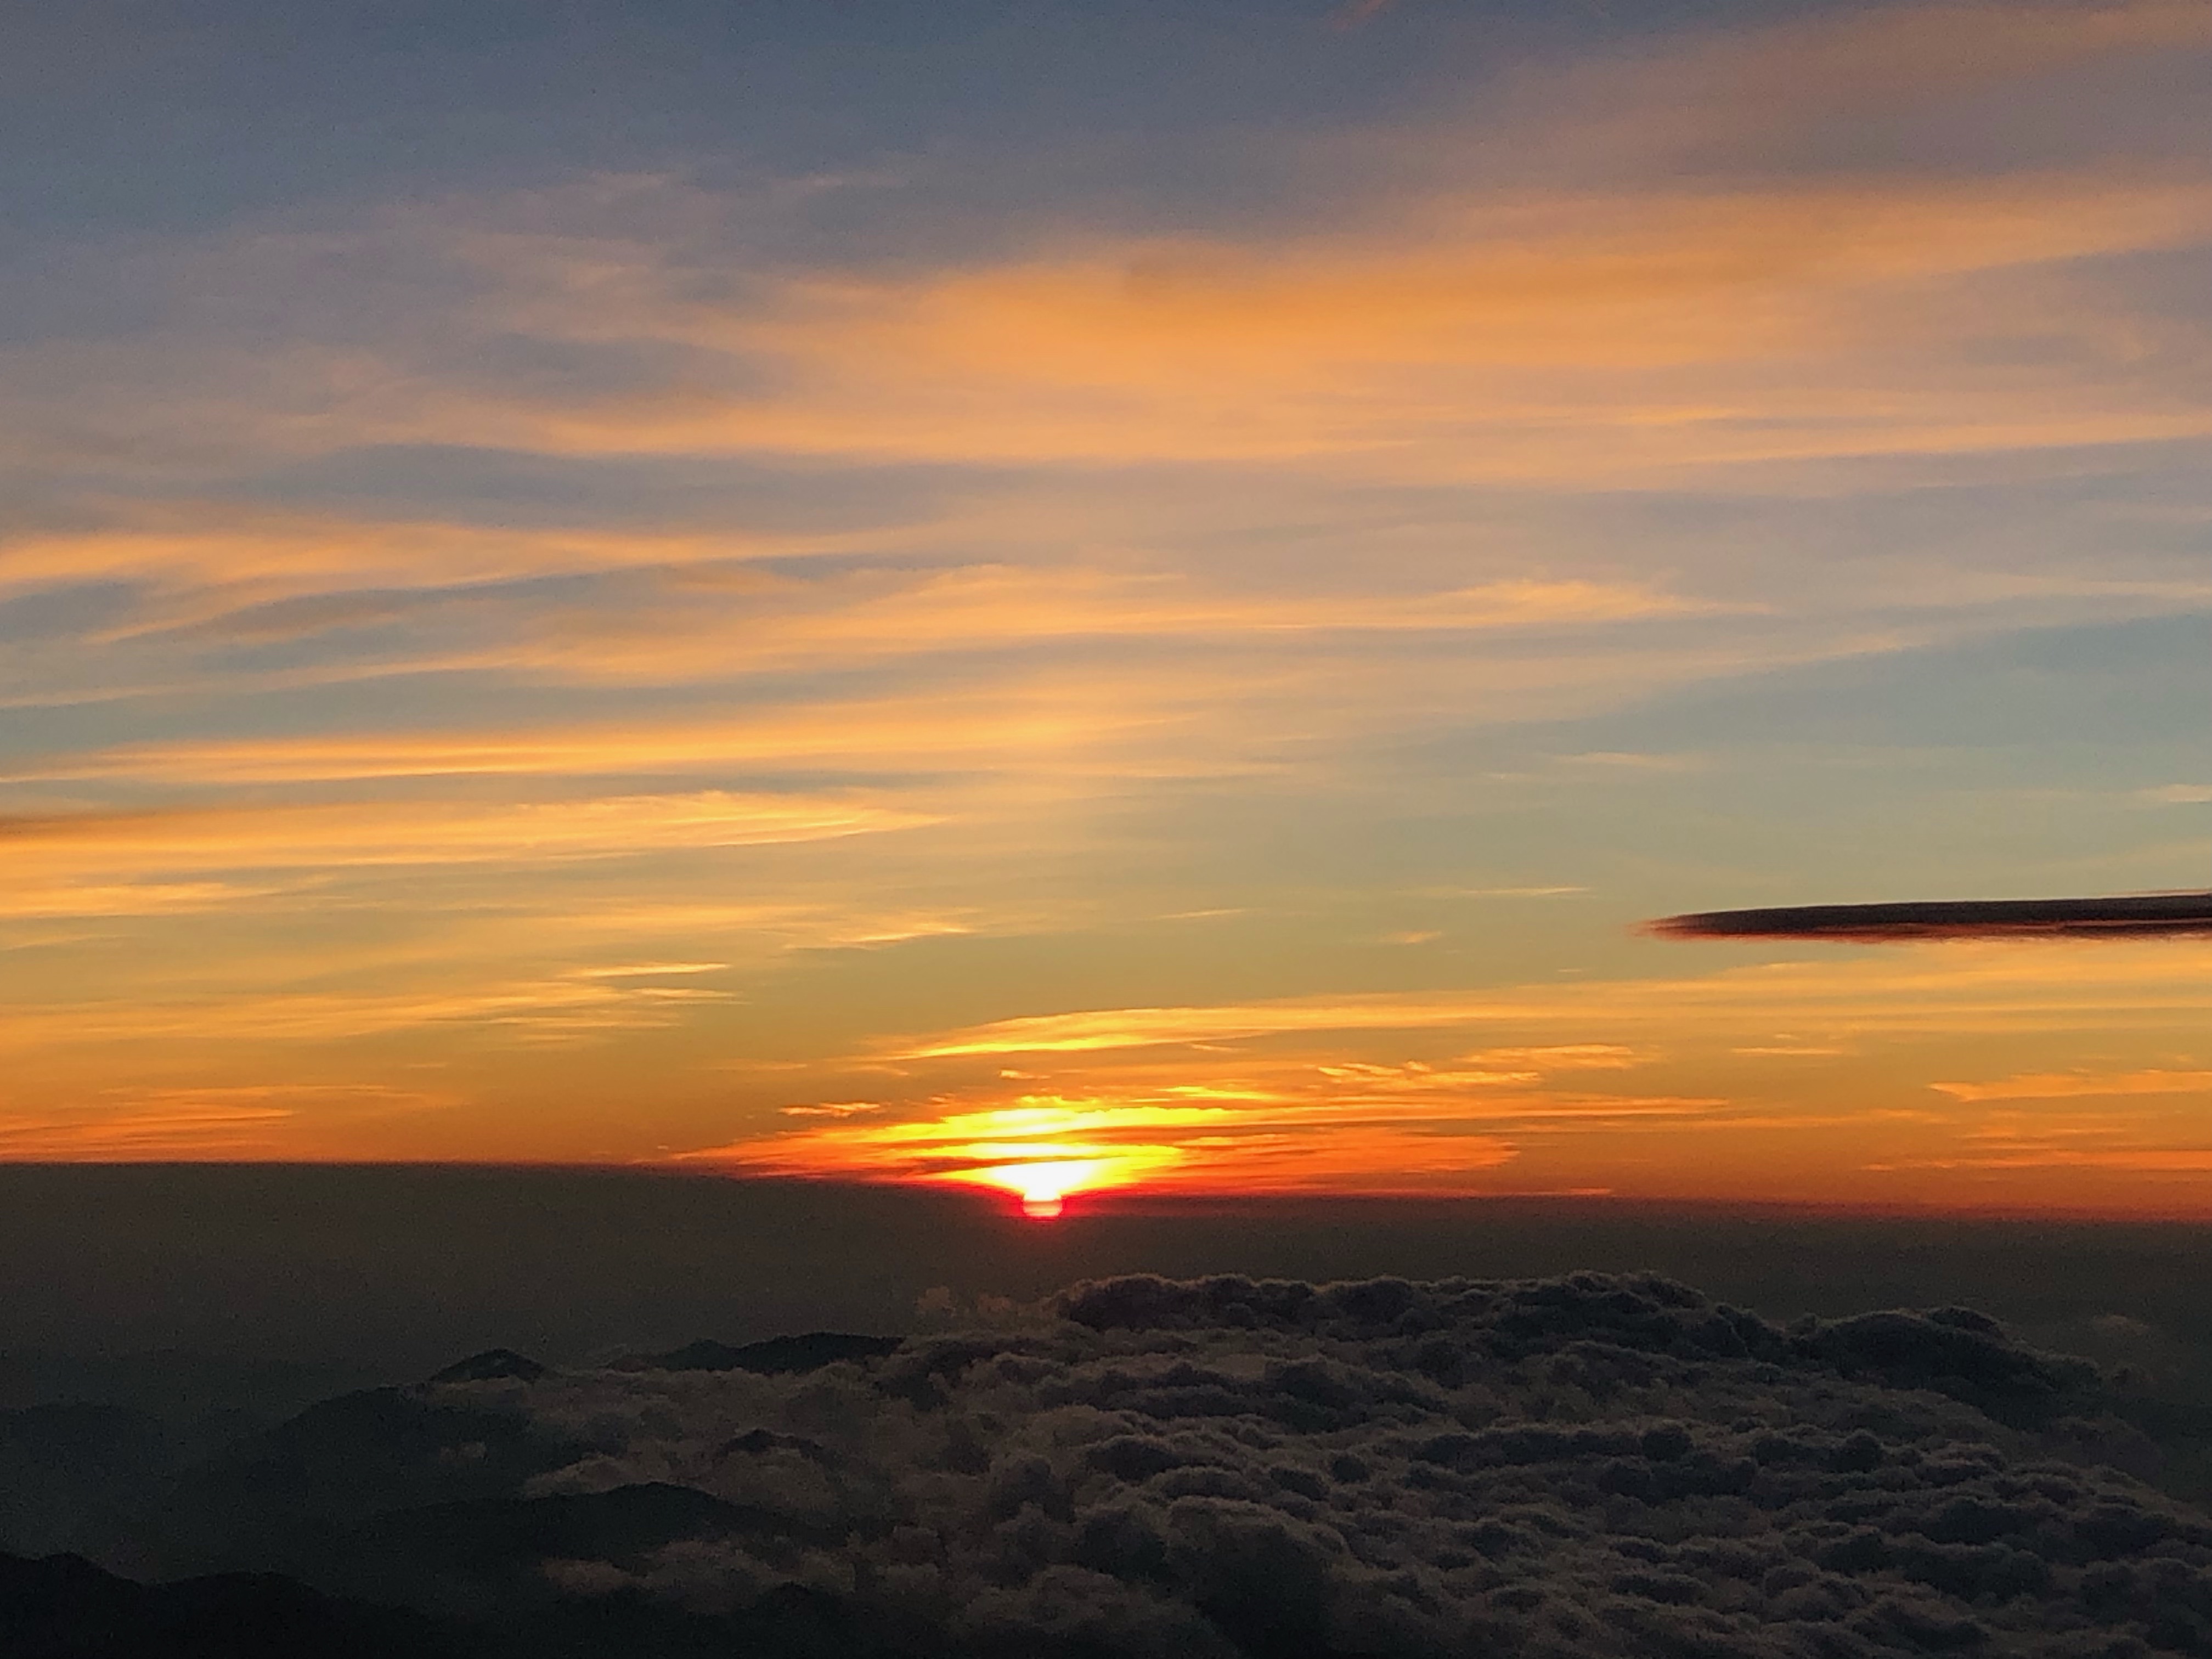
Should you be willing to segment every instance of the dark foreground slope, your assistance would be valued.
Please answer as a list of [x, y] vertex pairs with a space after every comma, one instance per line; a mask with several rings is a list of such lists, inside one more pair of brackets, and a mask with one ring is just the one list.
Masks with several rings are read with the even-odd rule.
[[141, 1585], [106, 1572], [79, 1557], [64, 1553], [35, 1559], [0, 1553], [0, 1650], [14, 1659], [106, 1659], [106, 1656], [158, 1655], [172, 1659], [392, 1659], [406, 1653], [428, 1659], [459, 1659], [471, 1650], [466, 1635], [410, 1610], [368, 1606], [323, 1595], [300, 1583], [272, 1575], [223, 1575], [162, 1585]]
[[[1781, 1328], [1660, 1279], [1591, 1275], [1536, 1281], [1339, 1284], [1122, 1279], [1077, 1285], [1028, 1322], [884, 1346], [818, 1340], [754, 1369], [702, 1349], [599, 1370], [548, 1370], [492, 1355], [428, 1384], [333, 1401], [111, 1516], [85, 1547], [144, 1572], [273, 1571], [357, 1625], [386, 1603], [429, 1620], [394, 1651], [568, 1654], [1196, 1656], [1871, 1656], [1943, 1652], [2070, 1656], [2212, 1652], [2212, 1521], [2121, 1473], [2156, 1455], [2090, 1367], [2027, 1350], [1973, 1312], [1886, 1313]], [[109, 1582], [109, 1595], [174, 1595]]]

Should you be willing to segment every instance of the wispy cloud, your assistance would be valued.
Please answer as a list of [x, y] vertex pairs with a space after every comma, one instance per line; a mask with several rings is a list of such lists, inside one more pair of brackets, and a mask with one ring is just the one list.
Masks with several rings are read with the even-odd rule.
[[787, 1116], [842, 1119], [879, 1112], [884, 1109], [880, 1103], [866, 1102], [832, 1102], [785, 1106], [778, 1109], [781, 1115]]
[[[25, 530], [0, 539], [0, 588], [131, 579], [221, 588], [219, 599], [165, 611], [162, 626], [206, 622], [208, 615], [230, 613], [232, 631], [251, 633], [255, 621], [281, 634], [306, 622], [336, 626], [350, 618], [341, 613], [240, 616], [246, 606], [270, 606], [289, 596], [387, 586], [420, 591], [581, 572], [882, 549], [885, 537], [750, 533], [740, 530], [673, 531], [656, 526], [524, 528], [425, 519], [384, 520], [281, 512], [243, 504], [198, 501], [121, 507], [106, 524], [80, 528]], [[396, 596], [387, 591], [374, 601], [389, 612]]]
[[[59, 904], [66, 914], [129, 914], [162, 908], [202, 908], [254, 895], [254, 889], [202, 884], [79, 885], [84, 877], [175, 871], [522, 862], [631, 856], [655, 851], [795, 842], [895, 830], [932, 822], [926, 814], [862, 800], [703, 793], [508, 804], [421, 800], [59, 814], [0, 820], [0, 839], [10, 850], [8, 870], [0, 876], [0, 908], [15, 886], [19, 915]], [[143, 895], [141, 905], [120, 912], [82, 908], [99, 893], [115, 906]]]
[[701, 963], [651, 963], [623, 964], [577, 969], [578, 976], [589, 979], [618, 979], [690, 975], [726, 970], [731, 964], [717, 962]]
[[2128, 1073], [2021, 1074], [1986, 1082], [1937, 1082], [1929, 1086], [1962, 1102], [2060, 1099], [2175, 1094], [2212, 1094], [2212, 1071], [2145, 1070]]
[[1493, 1136], [1422, 1130], [1423, 1121], [1437, 1115], [1408, 1104], [1385, 1113], [1352, 1106], [1327, 1115], [1328, 1134], [1313, 1133], [1317, 1111], [1308, 1103], [1225, 1091], [1198, 1098], [1105, 1099], [1030, 1096], [1012, 1102], [886, 1122], [836, 1123], [687, 1154], [688, 1160], [755, 1172], [819, 1178], [950, 1182], [1052, 1194], [1130, 1187], [1251, 1192], [1327, 1185], [1416, 1190], [1510, 1162], [1513, 1148]]
[[1823, 1017], [1859, 1030], [2015, 1030], [2074, 1018], [2100, 1023], [2130, 1010], [2144, 1016], [2212, 1006], [2212, 987], [2197, 982], [2208, 960], [2203, 947], [2113, 945], [2094, 958], [2046, 945], [2040, 948], [1954, 946], [1936, 960], [1769, 963], [1692, 977], [1515, 987], [1419, 996], [1375, 994], [1209, 1006], [1111, 1008], [1012, 1018], [885, 1048], [887, 1058], [918, 1060], [1030, 1054], [1083, 1054], [1182, 1044], [1231, 1042], [1310, 1033], [1468, 1028], [1539, 1020], [1605, 1025], [1640, 1033], [1692, 1017], [1710, 1032], [1738, 1020], [1766, 1030], [1790, 1015]]
[[478, 979], [442, 986], [418, 982], [404, 989], [264, 994], [181, 999], [46, 1003], [22, 1007], [0, 1037], [0, 1045], [19, 1049], [88, 1048], [106, 1045], [314, 1045], [444, 1027], [471, 1027], [500, 1033], [520, 1043], [564, 1043], [618, 1033], [657, 1030], [677, 1024], [698, 1006], [730, 1001], [731, 993], [710, 988], [643, 986], [566, 978], [487, 983]]
[[465, 776], [615, 775], [691, 771], [747, 764], [792, 767], [807, 764], [894, 772], [927, 765], [967, 767], [1047, 756], [1079, 763], [1080, 752], [1116, 740], [1132, 744], [1175, 720], [1176, 709], [1107, 707], [1079, 684], [1043, 688], [1025, 700], [954, 695], [920, 707], [910, 698], [763, 708], [747, 719], [665, 719], [652, 723], [571, 722], [532, 729], [331, 732], [301, 738], [247, 738], [137, 744], [49, 758], [0, 781], [42, 781], [120, 778], [181, 784], [288, 783]]
[[11, 878], [0, 875], [0, 918], [19, 920], [40, 918], [161, 916], [207, 912], [267, 896], [277, 890], [271, 887], [226, 882], [120, 881], [104, 884], [69, 879], [57, 880], [50, 874], [31, 882], [19, 868]]
[[[474, 405], [466, 418], [517, 445], [567, 453], [710, 450], [940, 461], [1295, 461], [1361, 475], [1460, 481], [1662, 480], [1680, 470], [1809, 459], [2170, 441], [2212, 432], [2212, 416], [2180, 380], [2154, 390], [2109, 364], [2067, 319], [2068, 263], [2192, 244], [2212, 234], [2212, 197], [2201, 184], [2063, 174], [1987, 182], [1918, 180], [1656, 192], [1450, 199], [1405, 225], [1260, 245], [1140, 239], [896, 281], [831, 273], [793, 283], [752, 315], [638, 319], [663, 337], [778, 364], [775, 401], [672, 395], [601, 412]], [[2054, 368], [2032, 379], [1976, 370], [1970, 343], [2002, 331], [2047, 338]]]
[[[2132, 344], [2149, 334], [2183, 348], [2197, 331], [2097, 261], [2203, 242], [2212, 223], [2203, 179], [2099, 153], [2026, 157], [2002, 169], [1815, 167], [1792, 179], [1720, 158], [1818, 143], [1824, 124], [1918, 113], [1966, 92], [2080, 73], [2140, 53], [2203, 54], [2211, 43], [2197, 6], [2148, 3], [2106, 8], [1928, 6], [1697, 38], [1594, 67], [1532, 70], [1483, 117], [1317, 143], [1326, 173], [1376, 172], [1375, 207], [1222, 236], [1071, 230], [1065, 209], [963, 260], [802, 267], [702, 238], [730, 210], [667, 181], [585, 180], [562, 203], [547, 192], [388, 209], [362, 230], [262, 234], [193, 259], [189, 281], [291, 291], [306, 325], [294, 340], [46, 346], [13, 377], [26, 391], [0, 417], [48, 449], [58, 426], [94, 452], [201, 453], [225, 441], [263, 455], [439, 442], [567, 455], [741, 453], [967, 464], [1285, 461], [1364, 477], [1668, 484], [1698, 471], [1820, 458], [1939, 455], [2202, 438], [2212, 416], [2179, 363]], [[473, 361], [490, 332], [637, 359], [604, 384], [499, 379]], [[393, 266], [468, 295], [440, 325], [362, 336], [389, 306], [345, 303], [347, 283], [392, 283]], [[1485, 151], [1561, 157], [1536, 179], [1483, 177]], [[1406, 175], [1426, 155], [1426, 188]]]
[[283, 1083], [122, 1089], [71, 1109], [40, 1114], [0, 1114], [0, 1159], [114, 1162], [183, 1160], [311, 1155], [332, 1126], [451, 1109], [459, 1102], [452, 1094], [398, 1088], [380, 1084]]
[[30, 1160], [112, 1162], [270, 1155], [283, 1146], [280, 1128], [295, 1115], [291, 1109], [216, 1100], [184, 1102], [100, 1115], [0, 1115], [0, 1158]]
[[2002, 1171], [2012, 1170], [2106, 1171], [2152, 1175], [2199, 1175], [2212, 1171], [2212, 1148], [2094, 1149], [2056, 1147], [2027, 1147], [2020, 1149], [1971, 1155], [1905, 1160], [1869, 1166], [1878, 1170], [1909, 1170]]
[[1396, 0], [1347, 0], [1329, 15], [1328, 27], [1340, 31], [1358, 28], [1389, 9]]

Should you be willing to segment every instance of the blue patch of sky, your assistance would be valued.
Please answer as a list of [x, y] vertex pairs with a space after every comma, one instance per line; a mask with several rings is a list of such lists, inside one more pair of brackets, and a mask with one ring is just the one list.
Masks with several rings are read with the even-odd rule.
[[281, 0], [88, 0], [64, 7], [12, 6], [0, 23], [0, 185], [15, 228], [180, 227], [298, 204], [533, 182], [590, 169], [655, 169], [719, 157], [778, 171], [835, 168], [942, 144], [1018, 147], [1077, 131], [1155, 135], [1393, 114], [1488, 64], [1512, 62], [1562, 43], [1825, 9], [1801, 0], [1650, 0], [1634, 8], [1525, 0], [1405, 0], [1365, 27], [1334, 30], [1334, 0], [1220, 0], [1199, 7], [1159, 0], [441, 0], [438, 4], [330, 3], [305, 7]]

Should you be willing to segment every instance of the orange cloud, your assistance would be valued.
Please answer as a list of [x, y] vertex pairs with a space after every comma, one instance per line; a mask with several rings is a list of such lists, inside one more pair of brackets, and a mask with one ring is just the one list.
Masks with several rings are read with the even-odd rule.
[[[258, 453], [441, 441], [568, 455], [741, 453], [956, 464], [1285, 463], [1341, 477], [1660, 486], [1747, 465], [2155, 441], [2212, 434], [2212, 410], [2183, 369], [2196, 329], [2132, 294], [2110, 256], [2199, 245], [2212, 234], [2212, 192], [2198, 177], [2102, 160], [2006, 176], [1831, 175], [1793, 180], [1664, 165], [1669, 149], [1766, 143], [1828, 76], [1876, 106], [1929, 76], [2043, 73], [2115, 48], [2205, 45], [2197, 7], [2132, 6], [2098, 25], [1968, 8], [1886, 13], [1840, 30], [1779, 31], [1552, 87], [1547, 118], [1340, 138], [1343, 155], [1370, 152], [1389, 210], [1214, 240], [1135, 234], [1067, 237], [939, 269], [764, 270], [734, 299], [702, 300], [696, 250], [611, 236], [492, 231], [502, 205], [481, 202], [403, 213], [374, 230], [468, 266], [486, 289], [479, 310], [514, 331], [558, 341], [649, 342], [690, 358], [662, 385], [565, 400], [406, 360], [411, 340], [357, 349], [386, 372], [375, 398], [337, 396], [307, 420], [283, 408], [339, 363], [271, 386], [264, 365], [191, 363], [198, 408], [104, 358], [70, 377], [85, 429], [179, 422], [173, 443], [230, 427]], [[311, 568], [324, 554], [295, 536], [266, 548], [161, 551], [133, 537], [106, 551], [24, 544], [29, 569], [178, 557]], [[1539, 188], [1440, 175], [1408, 189], [1401, 163], [1421, 152], [1472, 159], [1490, 145], [1587, 160]], [[380, 556], [410, 568], [512, 568], [495, 533], [422, 540], [398, 532]], [[645, 550], [580, 538], [566, 557], [630, 563]], [[242, 382], [228, 405], [205, 406], [225, 382]], [[46, 399], [16, 424], [52, 425]], [[1867, 68], [1921, 56], [1888, 78]], [[1621, 177], [1632, 150], [1648, 176]], [[577, 212], [605, 211], [585, 189]]]
[[686, 1159], [751, 1173], [876, 1181], [948, 1182], [992, 1188], [1040, 1202], [1076, 1194], [1132, 1188], [1257, 1192], [1334, 1185], [1356, 1190], [1420, 1189], [1510, 1162], [1514, 1148], [1493, 1136], [1418, 1131], [1419, 1110], [1400, 1107], [1389, 1121], [1351, 1107], [1328, 1114], [1327, 1133], [1314, 1133], [1315, 1105], [1291, 1099], [1229, 1093], [1197, 1099], [1117, 1100], [1030, 1096], [1006, 1105], [983, 1106], [894, 1121], [839, 1122], [687, 1154]]
[[52, 882], [51, 875], [36, 884], [26, 884], [21, 866], [0, 876], [0, 919], [20, 920], [43, 918], [160, 916], [206, 912], [270, 896], [276, 889], [221, 882], [125, 881], [102, 884], [74, 881]]
[[[1359, 635], [1487, 633], [1574, 629], [1747, 611], [1759, 606], [1686, 599], [1636, 584], [1577, 579], [1507, 580], [1402, 597], [1358, 592], [1289, 595], [1278, 591], [1237, 592], [1206, 588], [1183, 574], [974, 565], [918, 574], [876, 570], [830, 581], [747, 581], [729, 605], [703, 611], [690, 582], [678, 577], [670, 602], [617, 617], [567, 617], [499, 647], [499, 665], [514, 671], [557, 669], [586, 678], [659, 679], [718, 677], [802, 664], [866, 662], [913, 654], [988, 652], [1042, 641], [1124, 638], [1271, 645]], [[712, 593], [717, 575], [702, 572], [696, 586]]]
[[521, 1042], [560, 1042], [672, 1026], [700, 1005], [730, 1001], [726, 991], [562, 978], [441, 985], [416, 983], [399, 989], [351, 992], [213, 994], [188, 998], [19, 1004], [8, 1025], [0, 1028], [0, 1046], [22, 1049], [131, 1045], [319, 1044], [435, 1027], [474, 1026], [497, 1030]]
[[2146, 1070], [2123, 1073], [2062, 1073], [2022, 1074], [1989, 1082], [1937, 1082], [1929, 1086], [1964, 1103], [2175, 1094], [2212, 1094], [2212, 1072]]
[[1970, 343], [1988, 335], [2075, 336], [2085, 306], [2056, 268], [2091, 257], [2193, 244], [2212, 234], [2212, 191], [2194, 182], [2059, 175], [1986, 181], [1896, 180], [1669, 195], [1652, 191], [1443, 200], [1410, 224], [1249, 245], [1137, 240], [886, 282], [830, 273], [794, 283], [763, 311], [712, 319], [676, 309], [647, 326], [659, 337], [780, 363], [775, 400], [672, 398], [610, 410], [477, 410], [524, 444], [577, 453], [716, 449], [962, 461], [1282, 461], [1405, 477], [1566, 482], [1595, 476], [1652, 481], [1679, 469], [1825, 457], [1967, 451], [2173, 439], [2212, 433], [2212, 414], [2185, 383], [2098, 370], [2094, 349], [2033, 380], [1976, 368]]
[[186, 784], [276, 783], [459, 776], [598, 775], [693, 770], [745, 763], [823, 764], [894, 770], [950, 764], [965, 769], [1018, 759], [1034, 763], [1040, 757], [1079, 766], [1083, 752], [1116, 740], [1158, 739], [1179, 711], [1109, 704], [1098, 687], [1043, 686], [1030, 696], [955, 694], [919, 703], [912, 698], [763, 708], [748, 719], [701, 721], [666, 719], [653, 724], [577, 723], [532, 730], [325, 733], [298, 738], [248, 738], [124, 745], [21, 768], [0, 782], [117, 778]]
[[102, 1115], [0, 1115], [0, 1158], [13, 1160], [126, 1162], [272, 1155], [283, 1145], [277, 1130], [295, 1115], [290, 1109], [216, 1101], [182, 1103]]
[[131, 914], [179, 908], [205, 908], [254, 891], [203, 884], [55, 887], [46, 884], [88, 873], [110, 877], [125, 872], [514, 862], [630, 856], [653, 851], [803, 842], [894, 830], [933, 822], [927, 815], [852, 799], [705, 793], [513, 804], [406, 801], [63, 814], [0, 821], [11, 858], [0, 878], [0, 911], [14, 906], [15, 914]]
[[134, 508], [99, 528], [20, 532], [0, 539], [0, 587], [135, 578], [174, 584], [217, 584], [223, 591], [194, 607], [171, 601], [156, 625], [166, 628], [290, 595], [392, 585], [434, 590], [511, 579], [630, 568], [884, 549], [886, 536], [763, 536], [734, 530], [682, 532], [646, 527], [615, 530], [571, 527], [537, 530], [421, 520], [391, 521], [279, 513], [234, 504], [202, 501]]
[[1526, 1065], [1537, 1067], [1541, 1072], [1591, 1069], [1608, 1070], [1628, 1069], [1650, 1058], [1632, 1048], [1620, 1044], [1584, 1042], [1486, 1049], [1465, 1057], [1469, 1062], [1480, 1065]]
[[2197, 1174], [2212, 1172], [2212, 1149], [2096, 1150], [2055, 1148], [2035, 1148], [1984, 1155], [1916, 1159], [1869, 1165], [1873, 1170], [2110, 1170], [2150, 1174]]
[[0, 1159], [116, 1162], [316, 1156], [331, 1126], [452, 1108], [455, 1097], [371, 1084], [301, 1083], [120, 1090], [76, 1109], [40, 1115], [0, 1115]]
[[1532, 987], [1422, 996], [1308, 997], [1231, 1006], [1106, 1009], [1012, 1018], [885, 1048], [887, 1058], [917, 1060], [1055, 1053], [1082, 1054], [1169, 1045], [1229, 1042], [1303, 1033], [1424, 1029], [1542, 1021], [1603, 1022], [1642, 1031], [1694, 1017], [1705, 1030], [1824, 1016], [1852, 1030], [2010, 1030], [2078, 1019], [2100, 1024], [2161, 1018], [2212, 1006], [2212, 950], [2179, 941], [2148, 946], [1950, 945], [1932, 948], [1908, 963], [1875, 960], [1767, 963], [1693, 977]]

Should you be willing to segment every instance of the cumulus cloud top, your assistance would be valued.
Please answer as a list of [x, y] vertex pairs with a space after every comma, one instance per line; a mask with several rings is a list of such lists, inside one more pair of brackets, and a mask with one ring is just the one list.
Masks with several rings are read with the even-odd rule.
[[780, 1374], [636, 1366], [440, 1384], [434, 1392], [520, 1417], [577, 1455], [526, 1484], [526, 1503], [680, 1490], [709, 1499], [690, 1519], [613, 1554], [549, 1559], [538, 1570], [566, 1595], [641, 1596], [740, 1621], [799, 1598], [835, 1609], [854, 1651], [1121, 1655], [1881, 1655], [1959, 1650], [2047, 1655], [2134, 1652], [2212, 1639], [2212, 1523], [2108, 1466], [2149, 1449], [2108, 1416], [2094, 1369], [2025, 1348], [1974, 1311], [1893, 1312], [1781, 1327], [1661, 1278], [1590, 1274], [1552, 1280], [1343, 1283], [1126, 1278], [1076, 1285], [1027, 1318], [912, 1339], [889, 1352]]

